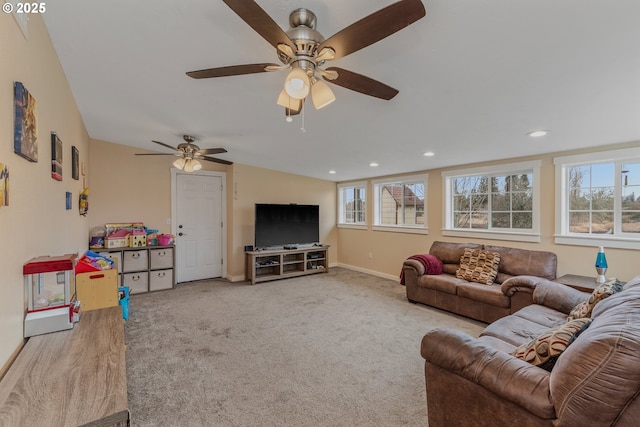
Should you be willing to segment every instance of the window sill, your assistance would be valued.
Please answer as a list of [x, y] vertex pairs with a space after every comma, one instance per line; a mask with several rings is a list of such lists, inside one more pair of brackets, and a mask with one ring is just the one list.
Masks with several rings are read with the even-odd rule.
[[393, 226], [375, 225], [372, 229], [373, 231], [392, 232], [400, 233], [417, 234], [424, 234], [424, 235], [428, 234], [428, 229], [426, 228], [411, 227]]
[[369, 225], [365, 224], [354, 224], [338, 223], [337, 226], [339, 228], [348, 229], [367, 230]]
[[477, 238], [510, 241], [530, 242], [539, 243], [540, 241], [540, 235], [532, 233], [512, 232], [502, 232], [483, 230], [460, 230], [442, 229], [442, 235], [452, 237]]
[[566, 245], [587, 246], [593, 247], [604, 246], [608, 248], [633, 249], [640, 250], [640, 239], [616, 237], [604, 235], [600, 236], [595, 236], [591, 235], [587, 236], [578, 236], [556, 235], [554, 238], [556, 244]]

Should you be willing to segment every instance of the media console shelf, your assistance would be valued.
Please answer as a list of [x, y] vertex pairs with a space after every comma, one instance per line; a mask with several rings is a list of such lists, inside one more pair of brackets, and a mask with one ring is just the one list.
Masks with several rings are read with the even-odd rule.
[[261, 282], [305, 275], [328, 272], [328, 245], [323, 245], [294, 249], [246, 251], [246, 260], [247, 264], [246, 269], [247, 279], [250, 280], [252, 285]]

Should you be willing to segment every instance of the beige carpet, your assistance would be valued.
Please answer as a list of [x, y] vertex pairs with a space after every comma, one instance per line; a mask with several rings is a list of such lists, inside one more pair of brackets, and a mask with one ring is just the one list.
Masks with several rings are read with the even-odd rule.
[[130, 319], [126, 324], [128, 394], [133, 426], [423, 426], [427, 425], [423, 359], [419, 353], [420, 340], [427, 330], [448, 325], [476, 336], [484, 326], [480, 323], [428, 307], [408, 303], [402, 286], [397, 282], [336, 267], [325, 274], [263, 283], [251, 287], [247, 282], [237, 283], [215, 280], [181, 284], [172, 290], [131, 296]]

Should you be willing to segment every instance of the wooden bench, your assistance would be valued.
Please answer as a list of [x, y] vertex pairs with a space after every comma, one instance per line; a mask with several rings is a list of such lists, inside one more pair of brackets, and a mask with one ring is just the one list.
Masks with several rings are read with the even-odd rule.
[[73, 329], [36, 336], [30, 338], [0, 383], [0, 426], [128, 426], [129, 416], [127, 397], [123, 310], [118, 306], [83, 312], [80, 320]]

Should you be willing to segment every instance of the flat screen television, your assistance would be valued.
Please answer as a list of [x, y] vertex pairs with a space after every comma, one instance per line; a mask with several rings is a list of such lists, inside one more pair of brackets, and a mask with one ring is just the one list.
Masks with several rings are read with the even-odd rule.
[[281, 204], [255, 204], [255, 249], [280, 248], [286, 248], [319, 243], [319, 205]]

